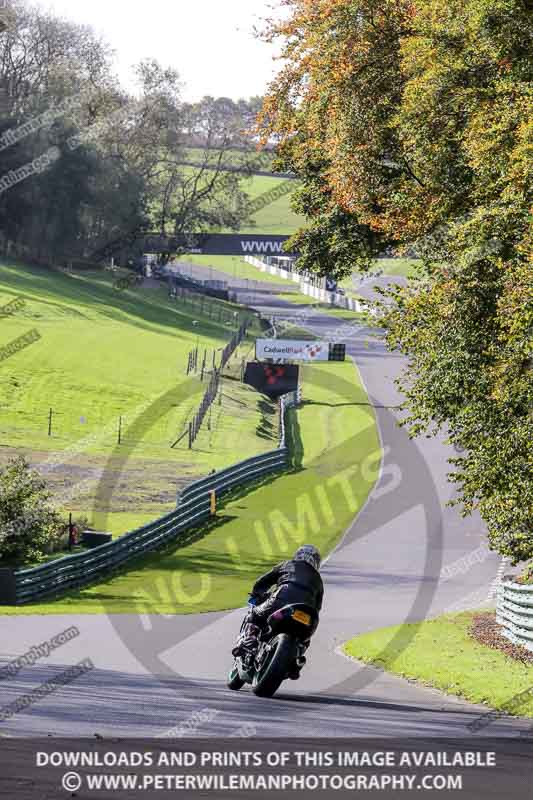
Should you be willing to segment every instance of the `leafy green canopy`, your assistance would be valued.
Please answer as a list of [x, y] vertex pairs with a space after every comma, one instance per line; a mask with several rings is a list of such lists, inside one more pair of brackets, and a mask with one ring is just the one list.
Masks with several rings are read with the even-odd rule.
[[532, 25], [525, 0], [312, 0], [285, 0], [291, 13], [283, 23], [272, 23], [266, 37], [285, 39], [285, 66], [265, 102], [260, 124], [265, 136], [279, 136], [279, 159], [285, 169], [294, 169], [304, 181], [297, 201], [309, 217], [309, 228], [296, 234], [305, 268], [344, 276], [356, 266], [365, 269], [371, 253], [386, 243], [415, 246], [425, 262], [426, 279], [390, 292], [394, 302], [384, 321], [390, 347], [404, 351], [410, 363], [401, 383], [410, 413], [408, 423], [414, 433], [445, 427], [461, 452], [453, 476], [460, 481], [465, 512], [479, 508], [487, 524], [491, 546], [518, 561], [533, 557], [533, 389], [532, 370], [533, 286], [531, 260]]
[[61, 531], [61, 519], [49, 504], [50, 496], [45, 487], [45, 483], [36, 471], [32, 470], [23, 458], [16, 458], [0, 471], [0, 564], [12, 563], [19, 564], [38, 560], [44, 556], [48, 544], [57, 538]]

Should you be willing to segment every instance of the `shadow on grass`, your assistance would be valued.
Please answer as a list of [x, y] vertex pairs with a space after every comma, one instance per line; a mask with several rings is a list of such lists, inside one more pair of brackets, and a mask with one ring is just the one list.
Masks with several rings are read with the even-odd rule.
[[[102, 316], [115, 321], [124, 321], [125, 315], [132, 325], [153, 332], [160, 332], [163, 327], [166, 334], [180, 338], [176, 328], [176, 316], [180, 318], [180, 332], [196, 334], [197, 330], [193, 324], [193, 319], [202, 313], [197, 309], [187, 308], [169, 301], [164, 288], [157, 292], [145, 294], [138, 290], [134, 293], [118, 291], [104, 272], [68, 275], [48, 268], [17, 263], [9, 264], [4, 259], [0, 263], [0, 278], [4, 284], [22, 295], [27, 299], [47, 305], [61, 312], [64, 306], [56, 299], [59, 295], [63, 302], [78, 304], [83, 307], [91, 308]], [[202, 334], [216, 339], [227, 338], [226, 327], [215, 319], [202, 315]], [[79, 308], [74, 314], [81, 317], [85, 316]], [[12, 270], [16, 266], [16, 275]], [[2, 273], [2, 267], [7, 271]]]
[[349, 407], [355, 407], [365, 405], [371, 405], [373, 404], [362, 402], [356, 402], [334, 403], [321, 402], [317, 401], [303, 400], [299, 407], [314, 406], [318, 406], [334, 408]]

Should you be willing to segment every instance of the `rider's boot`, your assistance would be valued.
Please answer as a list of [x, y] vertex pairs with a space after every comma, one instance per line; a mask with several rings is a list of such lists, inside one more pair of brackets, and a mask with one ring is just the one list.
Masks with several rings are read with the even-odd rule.
[[245, 627], [231, 652], [234, 657], [248, 655], [256, 652], [259, 644], [258, 638], [261, 631], [260, 627], [252, 623], [248, 623]]

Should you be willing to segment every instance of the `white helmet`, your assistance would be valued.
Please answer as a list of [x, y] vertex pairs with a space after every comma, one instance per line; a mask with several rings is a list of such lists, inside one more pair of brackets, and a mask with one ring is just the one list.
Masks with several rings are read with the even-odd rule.
[[320, 569], [321, 561], [321, 556], [319, 550], [313, 545], [306, 544], [298, 549], [295, 554], [293, 560], [298, 561], [304, 561], [314, 567], [317, 571]]

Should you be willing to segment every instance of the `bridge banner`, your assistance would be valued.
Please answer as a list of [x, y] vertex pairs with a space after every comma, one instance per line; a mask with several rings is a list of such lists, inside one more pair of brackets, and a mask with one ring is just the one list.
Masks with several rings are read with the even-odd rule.
[[149, 253], [172, 252], [183, 251], [187, 253], [200, 255], [269, 256], [298, 256], [296, 252], [286, 252], [283, 248], [283, 244], [291, 237], [283, 236], [252, 234], [185, 234], [173, 237], [162, 237], [156, 234], [147, 234], [144, 239], [144, 251]]

